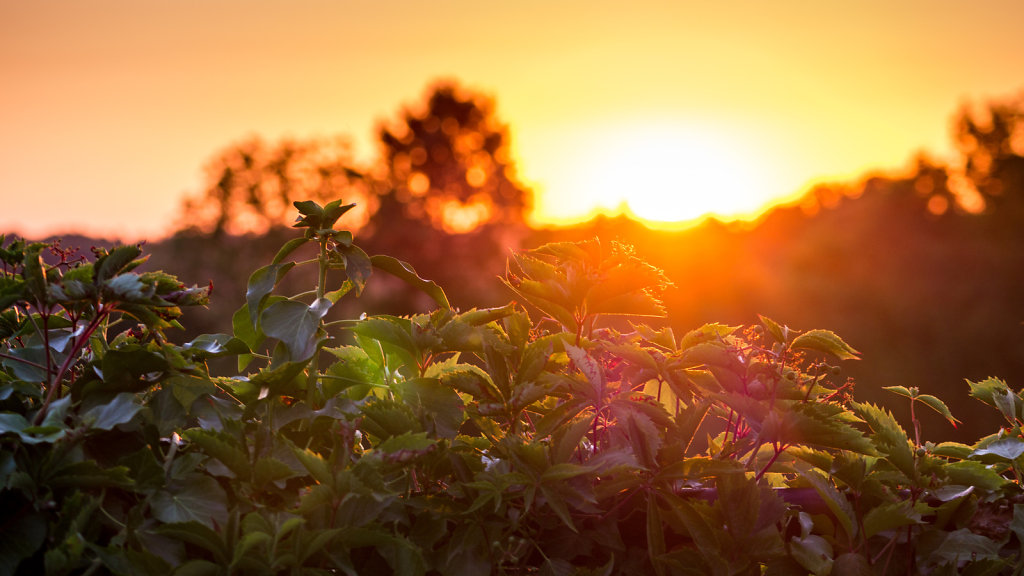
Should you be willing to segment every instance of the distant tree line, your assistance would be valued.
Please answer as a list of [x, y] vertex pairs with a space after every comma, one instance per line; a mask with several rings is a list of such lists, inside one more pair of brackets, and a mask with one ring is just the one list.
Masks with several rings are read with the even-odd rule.
[[[956, 431], [940, 419], [923, 418], [930, 437], [975, 438], [986, 427], [972, 419], [977, 403], [968, 398], [964, 380], [999, 375], [1019, 389], [1024, 383], [1024, 97], [1007, 98], [958, 111], [953, 126], [959, 158], [947, 164], [922, 155], [901, 175], [873, 175], [859, 181], [818, 186], [793, 205], [777, 207], [753, 224], [710, 222], [684, 231], [653, 231], [630, 219], [602, 217], [572, 228], [529, 229], [526, 217], [531, 206], [531, 192], [518, 180], [509, 153], [509, 130], [497, 117], [493, 100], [451, 81], [431, 85], [422, 101], [405, 109], [377, 129], [379, 155], [370, 165], [358, 165], [344, 139], [264, 141], [256, 137], [227, 147], [208, 162], [206, 186], [183, 203], [178, 233], [148, 247], [153, 256], [149, 265], [197, 282], [213, 281], [215, 307], [190, 313], [189, 333], [230, 332], [231, 312], [244, 302], [246, 277], [256, 264], [268, 262], [283, 239], [291, 237], [292, 200], [343, 200], [359, 204], [343, 220], [368, 252], [392, 254], [413, 264], [419, 273], [444, 285], [454, 306], [505, 302], [509, 296], [494, 277], [502, 273], [510, 248], [594, 237], [631, 243], [675, 283], [664, 296], [673, 329], [683, 332], [710, 320], [749, 324], [760, 314], [789, 320], [796, 329], [825, 325], [835, 329], [864, 355], [848, 369], [861, 396], [870, 400], [885, 385], [917, 386], [947, 398], [964, 424]], [[397, 282], [367, 291], [376, 296], [352, 301], [340, 314], [428, 311], [432, 303]], [[297, 286], [309, 280], [295, 276]]]

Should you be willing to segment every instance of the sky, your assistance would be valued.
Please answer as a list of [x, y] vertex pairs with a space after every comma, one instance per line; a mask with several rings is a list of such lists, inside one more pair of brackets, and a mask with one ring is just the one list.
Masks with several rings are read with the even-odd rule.
[[374, 128], [420, 101], [433, 81], [452, 78], [495, 99], [499, 118], [508, 125], [520, 178], [536, 192], [535, 223], [565, 223], [624, 208], [646, 219], [685, 220], [712, 213], [727, 217], [748, 216], [772, 203], [790, 200], [815, 182], [852, 179], [870, 170], [902, 170], [919, 151], [940, 159], [953, 158], [951, 119], [963, 105], [1021, 94], [1024, 5], [1016, 0], [860, 0], [854, 3], [795, 0], [682, 1], [524, 0], [505, 2], [470, 0], [178, 0], [171, 2], [128, 0], [0, 0], [0, 229], [34, 235], [77, 231], [131, 240], [158, 239], [172, 231], [183, 195], [202, 191], [205, 165], [219, 150], [255, 135], [267, 139], [348, 136], [362, 159], [375, 157]]

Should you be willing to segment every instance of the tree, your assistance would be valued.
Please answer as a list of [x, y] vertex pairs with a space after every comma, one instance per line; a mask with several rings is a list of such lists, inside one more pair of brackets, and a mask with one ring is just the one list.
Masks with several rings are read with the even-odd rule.
[[283, 140], [271, 145], [257, 136], [223, 149], [206, 166], [206, 186], [200, 194], [186, 198], [182, 204], [181, 229], [221, 236], [225, 234], [264, 233], [274, 227], [290, 225], [294, 199], [313, 199], [323, 203], [340, 198], [358, 203], [358, 209], [346, 219], [349, 226], [357, 229], [368, 220], [376, 204], [376, 197], [372, 195], [361, 171], [354, 168], [349, 145], [342, 137], [329, 140]]
[[1017, 97], [988, 103], [978, 114], [965, 107], [960, 113], [955, 124], [958, 149], [963, 156], [964, 174], [983, 199], [987, 213], [1002, 222], [1015, 225], [1024, 220], [1024, 94]]
[[429, 223], [432, 228], [458, 234], [470, 232], [482, 225], [492, 223], [507, 226], [521, 226], [530, 203], [530, 193], [516, 178], [508, 147], [508, 129], [495, 117], [493, 100], [465, 89], [453, 82], [441, 82], [430, 88], [423, 109], [405, 109], [398, 123], [380, 128], [385, 187], [381, 198], [380, 215], [383, 222], [406, 220]]

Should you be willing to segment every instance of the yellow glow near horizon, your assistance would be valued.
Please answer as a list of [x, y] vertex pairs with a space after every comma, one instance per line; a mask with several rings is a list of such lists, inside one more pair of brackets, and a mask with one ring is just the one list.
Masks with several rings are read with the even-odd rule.
[[781, 181], [777, 170], [767, 162], [768, 151], [758, 149], [735, 136], [728, 137], [707, 128], [664, 123], [655, 126], [639, 123], [631, 126], [616, 126], [591, 136], [577, 150], [568, 153], [570, 160], [557, 168], [547, 168], [534, 219], [541, 222], [565, 224], [583, 220], [599, 212], [630, 215], [656, 227], [680, 227], [712, 215], [728, 219], [750, 219], [770, 205], [781, 202], [792, 196], [795, 190]]

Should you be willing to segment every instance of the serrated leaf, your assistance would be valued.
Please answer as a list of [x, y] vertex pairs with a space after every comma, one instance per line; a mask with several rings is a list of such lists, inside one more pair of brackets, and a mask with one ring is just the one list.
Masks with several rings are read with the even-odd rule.
[[932, 395], [924, 394], [917, 396], [916, 400], [923, 403], [940, 414], [956, 428], [960, 421], [954, 417], [945, 403], [940, 399]]
[[922, 524], [924, 521], [920, 512], [914, 509], [913, 503], [908, 500], [886, 503], [871, 508], [865, 515], [863, 521], [864, 537], [869, 538], [882, 532], [910, 525]]
[[760, 321], [765, 330], [779, 343], [785, 344], [789, 337], [789, 327], [781, 325], [769, 318], [762, 315], [758, 315]]
[[297, 447], [292, 449], [296, 456], [313, 478], [319, 483], [328, 486], [332, 486], [334, 482], [334, 477], [326, 460], [318, 454], [308, 449], [302, 449]]
[[183, 432], [182, 436], [197, 445], [207, 454], [220, 461], [238, 477], [244, 479], [248, 479], [251, 471], [248, 455], [229, 434], [206, 429], [191, 429]]
[[261, 487], [271, 483], [287, 479], [296, 476], [296, 473], [285, 463], [273, 457], [264, 457], [257, 460], [252, 468], [253, 484], [258, 487]]
[[154, 532], [159, 535], [191, 544], [210, 552], [216, 561], [224, 565], [228, 564], [228, 552], [219, 534], [211, 527], [205, 523], [193, 521], [183, 521], [181, 522], [170, 522], [155, 528]]
[[717, 323], [710, 323], [688, 332], [681, 340], [679, 344], [679, 349], [686, 349], [703, 342], [714, 341], [721, 341], [736, 331], [738, 327], [724, 325]]
[[853, 410], [868, 424], [873, 433], [871, 437], [877, 451], [884, 455], [885, 459], [909, 479], [916, 483], [919, 479], [919, 474], [915, 465], [914, 455], [909, 438], [890, 412], [869, 403], [852, 403]]
[[604, 373], [599, 363], [594, 359], [588, 355], [586, 351], [570, 344], [565, 344], [565, 349], [566, 353], [590, 384], [594, 394], [594, 398], [600, 398], [604, 391], [606, 385]]
[[817, 351], [829, 354], [836, 357], [841, 360], [847, 360], [858, 359], [860, 353], [851, 347], [832, 331], [816, 329], [809, 331], [798, 336], [791, 343], [791, 348], [806, 349]]
[[947, 464], [942, 467], [942, 472], [949, 478], [949, 482], [953, 484], [972, 486], [982, 490], [993, 491], [999, 490], [1011, 483], [982, 462], [967, 460]]
[[421, 420], [425, 429], [443, 438], [454, 438], [457, 434], [458, 430], [465, 418], [463, 401], [454, 390], [442, 385], [438, 379], [430, 378], [414, 378], [395, 383], [395, 388], [400, 391], [402, 399], [407, 403], [415, 407], [419, 407], [424, 411]]
[[918, 395], [907, 388], [903, 386], [898, 385], [896, 386], [887, 386], [882, 389], [907, 398], [914, 398]]

